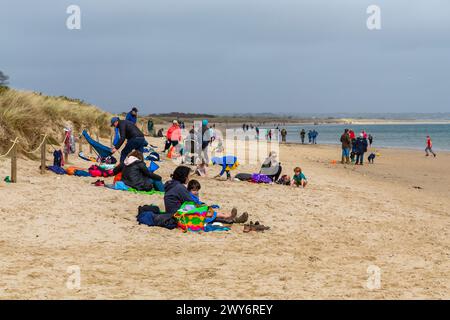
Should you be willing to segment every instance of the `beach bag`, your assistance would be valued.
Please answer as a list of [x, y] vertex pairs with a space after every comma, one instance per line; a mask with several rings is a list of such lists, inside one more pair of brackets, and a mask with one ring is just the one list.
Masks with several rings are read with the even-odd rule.
[[74, 166], [70, 166], [70, 167], [65, 168], [67, 174], [70, 175], [74, 175], [77, 170], [82, 170], [82, 168], [79, 168]]
[[63, 155], [61, 150], [55, 150], [53, 153], [54, 160], [53, 161], [53, 165], [59, 167], [60, 167], [64, 166]]
[[174, 216], [177, 221], [177, 226], [185, 232], [197, 232], [204, 231], [205, 221], [208, 210], [208, 206], [204, 205], [199, 207], [193, 202], [185, 202], [180, 208], [174, 215]]
[[284, 185], [290, 185], [291, 180], [289, 176], [287, 175], [283, 175], [283, 176], [279, 178], [276, 182], [277, 184]]
[[88, 170], [91, 176], [94, 177], [100, 177], [102, 176], [102, 172], [98, 166], [94, 165], [92, 165]]

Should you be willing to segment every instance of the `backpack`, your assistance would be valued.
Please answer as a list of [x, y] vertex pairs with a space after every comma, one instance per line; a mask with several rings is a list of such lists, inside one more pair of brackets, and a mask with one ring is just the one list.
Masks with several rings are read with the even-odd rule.
[[290, 177], [291, 176], [286, 175], [282, 175], [276, 182], [277, 184], [284, 185], [290, 185], [291, 180]]
[[62, 151], [60, 150], [55, 150], [53, 153], [54, 160], [53, 161], [53, 166], [61, 167], [65, 164], [63, 162]]

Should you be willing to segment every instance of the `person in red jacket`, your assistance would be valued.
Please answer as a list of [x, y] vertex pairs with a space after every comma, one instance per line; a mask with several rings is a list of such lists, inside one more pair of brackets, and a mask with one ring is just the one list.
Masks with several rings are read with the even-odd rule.
[[176, 147], [181, 140], [181, 130], [180, 128], [177, 120], [173, 120], [173, 124], [172, 125], [168, 130], [166, 134], [166, 138], [167, 138], [165, 146], [164, 152], [170, 149], [171, 145], [172, 146]]
[[432, 147], [432, 142], [430, 136], [427, 136], [427, 145], [425, 151], [426, 152], [426, 156], [429, 156], [429, 151], [435, 158], [436, 156], [437, 155], [433, 152]]

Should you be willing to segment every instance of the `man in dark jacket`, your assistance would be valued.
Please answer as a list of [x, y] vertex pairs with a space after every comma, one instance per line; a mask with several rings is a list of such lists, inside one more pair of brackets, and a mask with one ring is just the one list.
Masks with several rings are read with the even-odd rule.
[[364, 138], [363, 134], [361, 134], [360, 137], [357, 138], [355, 144], [355, 149], [357, 157], [356, 156], [356, 161], [355, 165], [359, 165], [357, 164], [363, 165], [363, 163], [364, 153], [368, 151], [367, 150], [368, 144], [367, 139]]
[[302, 144], [304, 144], [306, 132], [303, 128], [300, 133], [301, 141]]
[[111, 151], [114, 154], [123, 144], [127, 139], [127, 143], [121, 152], [120, 162], [122, 163], [130, 152], [134, 150], [137, 150], [143, 153], [145, 148], [148, 144], [144, 137], [144, 134], [138, 129], [136, 125], [131, 122], [127, 120], [121, 120], [117, 117], [113, 117], [111, 120], [111, 126], [118, 128], [120, 137], [119, 141], [115, 144]]
[[344, 133], [341, 136], [340, 141], [342, 145], [342, 155], [341, 162], [342, 164], [346, 163], [349, 164], [350, 162], [350, 158], [351, 140], [349, 134], [349, 129], [345, 129]]

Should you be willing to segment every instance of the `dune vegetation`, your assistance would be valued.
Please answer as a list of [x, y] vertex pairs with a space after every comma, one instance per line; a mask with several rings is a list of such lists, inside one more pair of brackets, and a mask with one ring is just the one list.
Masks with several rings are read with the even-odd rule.
[[31, 150], [39, 145], [42, 139], [42, 134], [48, 134], [49, 142], [60, 145], [63, 138], [64, 127], [70, 126], [77, 135], [85, 128], [91, 131], [98, 131], [101, 136], [109, 136], [110, 130], [108, 122], [111, 115], [95, 106], [86, 103], [80, 100], [63, 97], [52, 97], [33, 92], [18, 91], [13, 89], [4, 88], [0, 92], [0, 153], [5, 152], [11, 144], [11, 140], [13, 140], [17, 137], [20, 141], [18, 152], [22, 154], [24, 150]]

